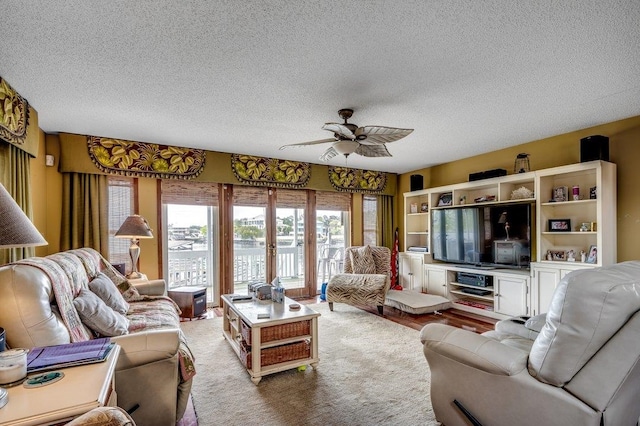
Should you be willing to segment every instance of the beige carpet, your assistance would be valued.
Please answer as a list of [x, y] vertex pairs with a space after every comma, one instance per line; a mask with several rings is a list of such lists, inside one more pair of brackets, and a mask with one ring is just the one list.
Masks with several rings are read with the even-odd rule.
[[429, 397], [429, 372], [417, 331], [344, 304], [335, 304], [335, 312], [330, 312], [326, 303], [308, 305], [321, 314], [319, 321], [319, 345], [320, 361], [317, 371], [310, 366], [304, 371], [292, 370], [265, 376], [257, 386], [252, 383], [248, 374], [222, 335], [222, 317], [181, 323], [196, 359], [197, 374], [194, 378], [192, 394], [200, 426], [224, 424], [229, 425], [436, 425]]

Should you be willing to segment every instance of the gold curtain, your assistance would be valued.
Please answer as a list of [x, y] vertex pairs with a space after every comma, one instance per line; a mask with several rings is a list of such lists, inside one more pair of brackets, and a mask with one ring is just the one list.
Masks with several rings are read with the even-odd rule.
[[[2, 141], [0, 144], [0, 180], [5, 188], [12, 196], [28, 217], [32, 220], [33, 216], [30, 192], [30, 155], [26, 152], [15, 146]], [[0, 265], [13, 262], [30, 257], [34, 256], [36, 250], [32, 247], [27, 248], [0, 249]]]
[[394, 231], [395, 227], [394, 222], [394, 216], [393, 197], [386, 195], [379, 195], [377, 202], [377, 223], [378, 233], [380, 240], [380, 245], [392, 249], [394, 244]]
[[108, 189], [107, 176], [81, 173], [63, 173], [63, 190], [61, 236], [60, 246], [61, 250], [65, 250], [89, 247], [97, 250], [107, 259], [109, 255], [108, 227]]

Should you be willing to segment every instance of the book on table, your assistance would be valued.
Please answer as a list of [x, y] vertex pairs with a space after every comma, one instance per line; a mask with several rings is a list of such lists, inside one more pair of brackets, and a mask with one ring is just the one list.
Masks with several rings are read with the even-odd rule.
[[99, 338], [86, 341], [53, 346], [37, 347], [31, 349], [27, 356], [27, 372], [30, 373], [41, 371], [95, 363], [104, 361], [107, 357], [114, 345], [109, 338]]

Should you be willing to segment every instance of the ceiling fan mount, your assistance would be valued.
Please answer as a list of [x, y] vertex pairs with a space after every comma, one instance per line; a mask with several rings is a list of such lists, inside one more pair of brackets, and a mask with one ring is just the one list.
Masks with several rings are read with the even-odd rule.
[[344, 123], [325, 123], [321, 129], [333, 132], [335, 138], [293, 144], [283, 145], [280, 149], [321, 144], [326, 143], [332, 143], [332, 146], [321, 155], [320, 159], [325, 161], [337, 155], [343, 155], [347, 158], [350, 154], [355, 153], [367, 157], [387, 157], [391, 155], [384, 144], [398, 140], [410, 134], [414, 130], [379, 126], [366, 126], [360, 127], [347, 121], [353, 116], [353, 109], [344, 108], [338, 111], [339, 116], [344, 120]]

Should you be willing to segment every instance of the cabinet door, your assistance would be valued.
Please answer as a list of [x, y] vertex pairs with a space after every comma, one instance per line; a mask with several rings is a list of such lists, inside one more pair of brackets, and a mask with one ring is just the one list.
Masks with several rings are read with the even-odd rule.
[[557, 285], [561, 278], [561, 274], [559, 269], [551, 268], [535, 268], [533, 273], [532, 304], [532, 315], [536, 315], [547, 312], [554, 292]]
[[412, 280], [410, 289], [421, 292], [423, 291], [423, 272], [424, 262], [422, 256], [410, 256], [411, 260], [411, 276]]
[[500, 277], [494, 277], [494, 286], [495, 290], [494, 299], [494, 308], [495, 312], [510, 316], [527, 315], [526, 299], [527, 291], [527, 280], [522, 278]]
[[425, 268], [425, 288], [427, 293], [441, 296], [446, 297], [446, 270], [426, 267]]
[[412, 279], [411, 262], [412, 264], [411, 256], [406, 254], [400, 254], [399, 259], [399, 275], [400, 285], [405, 289], [410, 289], [412, 284]]

